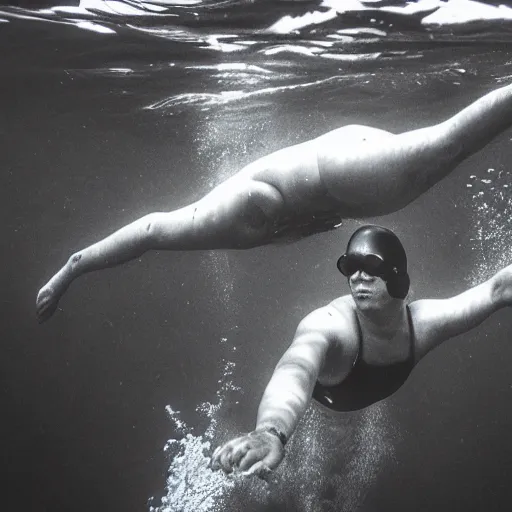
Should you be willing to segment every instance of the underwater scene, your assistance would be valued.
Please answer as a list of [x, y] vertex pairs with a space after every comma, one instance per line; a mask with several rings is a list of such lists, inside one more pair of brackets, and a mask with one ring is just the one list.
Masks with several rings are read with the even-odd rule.
[[[0, 7], [1, 112], [0, 137], [4, 228], [1, 324], [5, 327], [0, 365], [5, 498], [2, 509], [29, 512], [260, 512], [509, 511], [512, 464], [512, 345], [507, 266], [512, 264], [512, 10], [504, 3], [467, 0], [96, 0], [18, 1]], [[407, 339], [416, 339], [409, 370], [395, 390], [350, 411], [334, 412], [309, 400], [314, 381], [331, 381], [317, 373], [320, 362], [340, 376], [336, 359], [347, 361], [351, 336], [343, 325], [322, 317], [300, 348], [316, 370], [281, 358], [294, 352], [304, 318], [334, 301], [356, 318], [363, 318], [373, 291], [357, 291], [354, 274], [382, 284], [387, 311], [408, 312]], [[407, 253], [407, 289], [399, 297], [389, 289], [386, 249], [365, 260], [358, 251], [346, 268], [339, 262], [353, 233], [364, 225], [381, 225], [396, 234]], [[243, 436], [245, 454], [255, 439], [266, 439], [283, 458], [260, 472], [226, 471], [211, 463], [216, 449]], [[264, 427], [264, 435], [248, 435], [268, 412], [261, 396], [285, 365], [300, 373], [297, 394], [287, 394], [289, 379], [275, 384], [271, 403], [287, 403], [295, 420]], [[381, 339], [362, 321], [354, 338]], [[328, 345], [317, 332], [328, 332], [338, 340]], [[300, 402], [301, 390], [309, 390], [307, 403]], [[360, 340], [352, 364], [363, 354]], [[456, 297], [459, 302], [426, 302]]]

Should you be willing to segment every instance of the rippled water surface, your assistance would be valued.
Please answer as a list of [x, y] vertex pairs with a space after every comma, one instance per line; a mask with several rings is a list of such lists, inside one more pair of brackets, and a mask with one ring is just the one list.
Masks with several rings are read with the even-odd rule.
[[[512, 395], [509, 311], [500, 311], [471, 334], [457, 338], [426, 357], [396, 396], [353, 417], [331, 418], [311, 409], [291, 442], [285, 464], [267, 481], [228, 478], [208, 469], [209, 454], [218, 443], [253, 428], [258, 402], [274, 367], [303, 315], [349, 290], [335, 270], [335, 261], [358, 221], [345, 221], [339, 229], [287, 245], [242, 251], [151, 253], [128, 265], [85, 276], [70, 288], [53, 319], [41, 326], [34, 319], [36, 290], [76, 251], [148, 212], [175, 209], [197, 198], [256, 158], [346, 124], [359, 123], [399, 132], [442, 121], [484, 93], [511, 81], [512, 8], [492, 2], [422, 0], [418, 2], [368, 1], [106, 1], [91, 0], [40, 9], [12, 6], [0, 6], [0, 136], [4, 230], [3, 306], [1, 316], [5, 333], [0, 368], [3, 401], [4, 467], [9, 473], [4, 509], [31, 511], [305, 511], [464, 511], [507, 510], [511, 454], [509, 401]], [[409, 254], [413, 298], [449, 296], [483, 280], [511, 261], [511, 132], [508, 131], [405, 210], [374, 220], [397, 231]]]

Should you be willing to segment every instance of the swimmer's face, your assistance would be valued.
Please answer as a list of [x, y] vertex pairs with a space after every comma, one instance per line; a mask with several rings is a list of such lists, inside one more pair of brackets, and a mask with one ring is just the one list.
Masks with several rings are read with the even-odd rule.
[[371, 275], [362, 270], [358, 270], [349, 277], [349, 284], [353, 298], [359, 308], [363, 310], [377, 309], [384, 308], [394, 300], [388, 293], [386, 283], [382, 278]]

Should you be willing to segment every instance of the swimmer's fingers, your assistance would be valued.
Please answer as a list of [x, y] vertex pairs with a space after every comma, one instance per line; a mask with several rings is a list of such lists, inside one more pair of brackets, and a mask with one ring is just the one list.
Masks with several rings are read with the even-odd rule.
[[283, 446], [280, 443], [277, 448], [270, 451], [267, 456], [262, 460], [263, 464], [272, 470], [276, 468], [280, 463], [283, 459], [285, 455], [285, 451]]
[[226, 444], [216, 449], [212, 456], [211, 465], [212, 470], [225, 469], [224, 464], [225, 464], [226, 458], [231, 452], [231, 447], [230, 443], [226, 443]]
[[273, 471], [262, 461], [260, 461], [255, 464], [248, 470], [243, 475], [250, 476], [254, 475], [259, 477], [260, 478], [264, 479]]
[[211, 466], [213, 470], [222, 469], [228, 473], [232, 472], [234, 464], [233, 465], [232, 459], [233, 453], [242, 442], [246, 438], [242, 437], [233, 440], [226, 443], [222, 446], [216, 449], [212, 456]]
[[235, 445], [232, 450], [230, 460], [233, 467], [239, 467], [239, 465], [251, 448], [251, 446], [247, 438], [242, 438], [240, 442]]
[[211, 460], [212, 460], [212, 464], [217, 461], [222, 451], [223, 450], [224, 450], [229, 443], [226, 443], [226, 444], [218, 446], [213, 452]]
[[227, 473], [232, 473], [236, 468], [242, 472], [250, 471], [252, 473], [254, 465], [258, 465], [261, 461], [269, 470], [275, 469], [284, 457], [284, 449], [279, 439], [271, 434], [264, 432], [251, 432], [253, 433], [235, 439], [226, 443], [214, 451], [211, 462], [211, 469], [216, 470], [221, 469]]
[[260, 471], [260, 468], [264, 466], [266, 471], [270, 471], [276, 468], [282, 460], [284, 456], [284, 448], [279, 444], [273, 444], [271, 445], [262, 446], [250, 449], [240, 461], [238, 466], [240, 470], [249, 474]]
[[233, 470], [233, 466], [231, 462], [232, 447], [230, 446], [229, 446], [221, 452], [218, 458], [218, 462], [219, 462], [221, 468], [227, 473], [231, 473]]
[[251, 472], [253, 466], [258, 464], [258, 463], [262, 462], [267, 454], [267, 452], [261, 448], [255, 448], [248, 450], [245, 455], [239, 462], [238, 467], [240, 471], [245, 472]]

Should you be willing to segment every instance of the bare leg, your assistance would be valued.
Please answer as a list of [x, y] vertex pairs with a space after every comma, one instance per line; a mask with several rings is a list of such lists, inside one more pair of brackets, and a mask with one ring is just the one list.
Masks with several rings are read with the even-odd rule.
[[[359, 127], [359, 141], [346, 150], [334, 152], [327, 148], [336, 146], [331, 137], [327, 136], [319, 151], [319, 164], [323, 178], [333, 196], [337, 197], [345, 207], [345, 216], [364, 217], [392, 213], [409, 204], [450, 173], [463, 161], [477, 152], [512, 125], [512, 85], [508, 85], [485, 95], [446, 121], [436, 125], [395, 135], [370, 128]], [[339, 139], [346, 135], [339, 133]]]
[[[182, 250], [248, 248], [272, 242], [272, 223], [283, 212], [290, 223], [306, 220], [327, 209], [348, 217], [364, 217], [390, 213], [403, 208], [456, 168], [459, 163], [480, 149], [512, 124], [512, 84], [488, 94], [443, 123], [398, 135], [370, 128], [358, 127], [345, 127], [305, 144], [286, 149], [262, 159], [219, 186], [197, 203], [169, 213], [155, 213], [138, 220], [103, 240], [73, 255], [66, 264], [40, 291], [37, 300], [37, 315], [42, 322], [53, 314], [61, 297], [73, 280], [84, 273], [120, 264], [137, 257], [150, 249]], [[324, 183], [333, 198], [325, 197]], [[347, 145], [347, 135], [358, 141]]]
[[55, 312], [59, 300], [73, 280], [85, 273], [118, 265], [136, 258], [151, 249], [175, 250], [226, 249], [247, 248], [268, 243], [271, 226], [270, 221], [282, 206], [282, 198], [277, 189], [265, 183], [244, 179], [231, 179], [222, 184], [196, 203], [172, 212], [153, 213], [139, 219], [100, 241], [72, 255], [67, 262], [40, 291], [36, 301], [37, 315], [40, 322], [47, 320]]
[[[411, 197], [407, 198], [409, 203], [447, 175], [458, 165], [463, 161], [479, 151], [499, 135], [512, 126], [512, 84], [490, 92], [482, 97], [446, 121], [438, 125], [411, 133], [412, 142], [419, 137], [425, 137], [426, 146], [420, 158], [426, 162], [424, 175], [416, 177], [417, 189]], [[429, 165], [428, 161], [433, 151], [439, 153]], [[404, 140], [409, 136], [404, 134]]]

